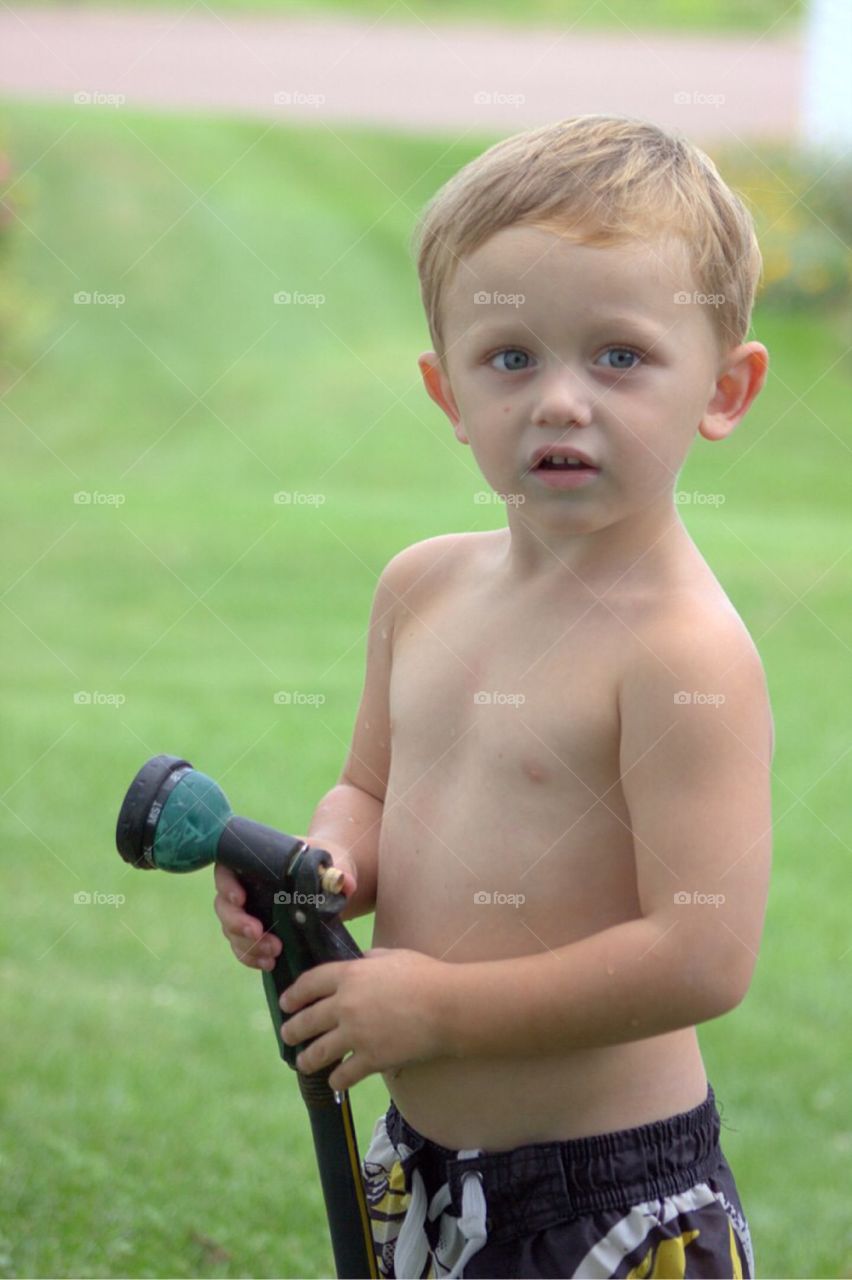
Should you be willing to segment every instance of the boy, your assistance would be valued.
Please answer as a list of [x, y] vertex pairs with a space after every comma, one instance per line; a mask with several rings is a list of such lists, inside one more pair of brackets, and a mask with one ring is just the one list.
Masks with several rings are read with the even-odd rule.
[[[306, 839], [327, 849], [346, 872], [347, 920], [375, 909], [374, 946], [364, 963], [324, 964], [301, 976], [282, 999], [290, 1042], [317, 1036], [299, 1064], [307, 1072], [338, 1062], [329, 1083], [341, 1090], [380, 1070], [392, 1097], [363, 1162], [382, 1276], [753, 1276], [748, 1224], [719, 1141], [720, 1122], [694, 1027], [739, 1005], [749, 986], [761, 935], [770, 869], [772, 720], [762, 665], [747, 630], [679, 519], [675, 483], [696, 432], [712, 442], [730, 435], [766, 379], [767, 349], [746, 337], [761, 261], [749, 215], [702, 152], [646, 122], [588, 115], [508, 138], [473, 161], [436, 194], [421, 218], [418, 269], [434, 349], [418, 360], [426, 387], [507, 507], [507, 528], [431, 538], [396, 554], [382, 573], [373, 602], [363, 696], [341, 780], [319, 804]], [[216, 912], [243, 962], [268, 969], [281, 945], [243, 912], [239, 883], [218, 867]]]

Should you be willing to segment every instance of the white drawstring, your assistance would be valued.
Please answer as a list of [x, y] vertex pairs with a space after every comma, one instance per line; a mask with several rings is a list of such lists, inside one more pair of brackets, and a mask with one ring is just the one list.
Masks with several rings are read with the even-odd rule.
[[[440, 1275], [449, 1279], [463, 1276], [463, 1270], [470, 1258], [483, 1247], [487, 1240], [486, 1219], [486, 1201], [480, 1171], [473, 1170], [462, 1174], [462, 1213], [458, 1219], [446, 1214], [441, 1220], [441, 1235], [435, 1254], [435, 1261], [441, 1269]], [[416, 1167], [412, 1173], [412, 1197], [394, 1250], [394, 1270], [398, 1280], [417, 1280], [422, 1274], [429, 1252], [428, 1238], [424, 1228], [427, 1211], [425, 1186], [420, 1172]], [[428, 1207], [429, 1220], [434, 1221], [451, 1202], [450, 1184], [446, 1183], [434, 1195]], [[483, 1154], [477, 1149], [458, 1151], [459, 1160]], [[398, 1149], [403, 1161], [411, 1154], [411, 1149], [401, 1142]], [[460, 1246], [459, 1232], [464, 1244], [454, 1263], [450, 1266], [450, 1259]]]
[[[448, 1274], [453, 1277], [463, 1276], [464, 1268], [470, 1258], [485, 1245], [487, 1239], [486, 1220], [486, 1200], [481, 1172], [473, 1170], [462, 1174], [462, 1214], [457, 1220], [458, 1226], [467, 1241], [461, 1255], [454, 1267]], [[459, 1152], [460, 1159], [481, 1154], [479, 1150]]]

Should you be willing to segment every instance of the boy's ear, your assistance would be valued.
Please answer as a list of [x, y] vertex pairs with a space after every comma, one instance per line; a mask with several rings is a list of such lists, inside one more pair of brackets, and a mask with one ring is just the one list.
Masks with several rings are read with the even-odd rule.
[[418, 363], [426, 389], [429, 395], [449, 417], [458, 440], [463, 443], [470, 443], [461, 425], [460, 416], [449, 381], [441, 367], [437, 354], [433, 350], [421, 354], [418, 358]]
[[732, 349], [725, 358], [717, 380], [715, 393], [708, 406], [698, 428], [701, 435], [711, 441], [723, 439], [731, 433], [745, 415], [764, 384], [768, 368], [768, 351], [760, 342], [750, 342]]

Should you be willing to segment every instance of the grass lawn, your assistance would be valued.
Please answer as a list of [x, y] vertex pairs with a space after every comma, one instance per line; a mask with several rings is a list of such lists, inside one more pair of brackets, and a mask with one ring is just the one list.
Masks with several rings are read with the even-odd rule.
[[[406, 243], [417, 207], [473, 151], [372, 132], [329, 134], [236, 123], [16, 106], [5, 110], [3, 139], [23, 180], [11, 193], [24, 224], [0, 264], [4, 462], [2, 826], [7, 869], [0, 946], [6, 1135], [0, 1175], [0, 1274], [12, 1276], [328, 1276], [333, 1267], [306, 1118], [293, 1077], [276, 1055], [258, 977], [233, 962], [212, 912], [212, 876], [147, 877], [122, 865], [113, 846], [116, 811], [131, 776], [152, 753], [182, 754], [223, 783], [236, 811], [295, 832], [304, 831], [317, 800], [336, 781], [360, 694], [368, 610], [379, 570], [401, 546], [444, 531], [502, 526], [503, 508], [473, 501], [485, 484], [420, 386], [415, 356], [429, 345]], [[749, 417], [725, 444], [697, 443], [678, 484], [681, 492], [723, 494], [723, 504], [684, 506], [685, 522], [756, 638], [768, 673], [776, 721], [774, 878], [763, 950], [749, 997], [732, 1015], [703, 1027], [701, 1041], [723, 1113], [723, 1142], [750, 1218], [762, 1277], [844, 1276], [852, 1271], [847, 1185], [852, 1132], [848, 1101], [849, 886], [848, 797], [849, 515], [844, 407], [849, 401], [849, 364], [832, 320], [757, 313], [755, 331], [772, 353], [771, 380]], [[375, 1076], [352, 1093], [362, 1153], [387, 1095]], [[323, 693], [322, 705], [274, 703], [277, 690]], [[78, 892], [125, 895], [122, 906], [74, 903]], [[278, 290], [325, 296], [324, 303], [273, 304]], [[73, 303], [78, 293], [125, 295], [123, 305]], [[350, 926], [363, 947], [370, 946], [370, 919]]]
[[[330, 15], [381, 20], [418, 26], [435, 21], [464, 24], [477, 23], [525, 27], [529, 25], [607, 29], [616, 34], [636, 30], [704, 31], [718, 34], [755, 32], [775, 37], [795, 31], [804, 13], [804, 0], [791, 0], [780, 6], [771, 0], [647, 0], [638, 8], [633, 0], [529, 0], [522, 7], [510, 0], [491, 0], [486, 9], [480, 0], [223, 0], [194, 0], [186, 5], [170, 0], [131, 0], [133, 7], [164, 7], [180, 12], [194, 10], [197, 14], [237, 12], [299, 17]], [[115, 0], [82, 0], [82, 8], [120, 7]], [[24, 0], [23, 6], [55, 5], [56, 0]]]

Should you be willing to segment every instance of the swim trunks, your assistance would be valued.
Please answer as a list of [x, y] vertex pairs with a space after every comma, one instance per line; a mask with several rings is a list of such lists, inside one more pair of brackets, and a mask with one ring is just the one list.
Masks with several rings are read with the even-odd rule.
[[406, 1122], [393, 1102], [377, 1121], [362, 1167], [379, 1277], [400, 1280], [437, 1280], [438, 1276], [523, 1279], [527, 1277], [634, 1278], [753, 1277], [754, 1265], [749, 1229], [731, 1171], [719, 1145], [720, 1119], [711, 1085], [706, 1100], [692, 1110], [632, 1129], [559, 1142], [524, 1145], [511, 1151], [450, 1150], [423, 1137]]

